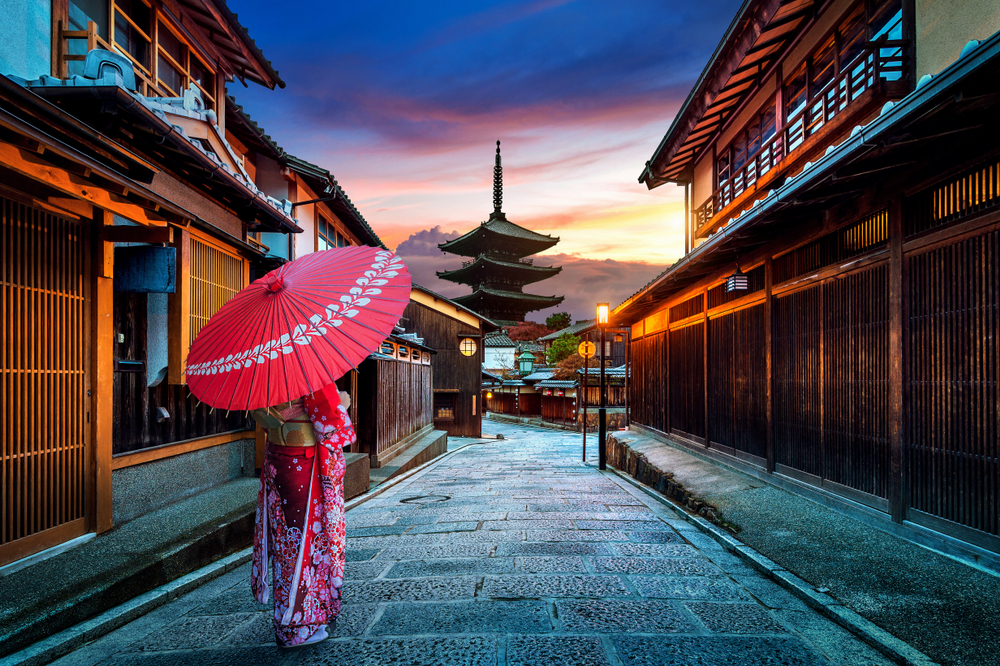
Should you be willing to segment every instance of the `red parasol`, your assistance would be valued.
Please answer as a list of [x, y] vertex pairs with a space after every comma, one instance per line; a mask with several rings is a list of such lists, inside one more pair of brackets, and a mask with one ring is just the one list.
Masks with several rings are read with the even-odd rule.
[[358, 364], [390, 334], [409, 301], [411, 279], [403, 262], [390, 251], [369, 247], [345, 247], [312, 253], [286, 264], [250, 284], [223, 306], [199, 332], [189, 351], [186, 372], [189, 389], [200, 401], [221, 409], [246, 410], [262, 408], [294, 400], [332, 383]]

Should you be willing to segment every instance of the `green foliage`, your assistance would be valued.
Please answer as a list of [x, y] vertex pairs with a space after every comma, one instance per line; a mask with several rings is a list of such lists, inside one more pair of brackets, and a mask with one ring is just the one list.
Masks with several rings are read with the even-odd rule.
[[570, 326], [571, 324], [571, 315], [566, 312], [559, 312], [561, 313], [556, 313], [548, 317], [545, 321], [546, 326], [553, 331], [561, 330]]
[[547, 352], [547, 360], [550, 365], [556, 365], [568, 357], [576, 353], [580, 340], [575, 336], [568, 334], [563, 334], [555, 340], [550, 348]]

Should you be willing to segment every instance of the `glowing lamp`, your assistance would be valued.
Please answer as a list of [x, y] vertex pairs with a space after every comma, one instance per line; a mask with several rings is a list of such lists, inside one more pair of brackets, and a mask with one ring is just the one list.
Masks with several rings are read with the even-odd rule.
[[725, 288], [726, 292], [743, 291], [748, 291], [748, 278], [746, 274], [742, 273], [737, 266], [736, 272], [727, 278]]
[[609, 303], [599, 303], [597, 306], [597, 323], [600, 325], [606, 325], [609, 320]]
[[465, 356], [469, 357], [475, 354], [477, 347], [475, 340], [471, 338], [463, 338], [460, 343], [460, 352]]

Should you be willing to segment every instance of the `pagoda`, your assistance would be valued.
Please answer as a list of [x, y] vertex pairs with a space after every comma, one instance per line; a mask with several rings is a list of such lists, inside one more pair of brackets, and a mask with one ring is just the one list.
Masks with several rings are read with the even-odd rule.
[[501, 210], [502, 198], [502, 172], [499, 140], [497, 142], [494, 175], [494, 210], [487, 221], [464, 235], [439, 245], [443, 251], [471, 258], [459, 269], [437, 272], [439, 278], [472, 286], [473, 293], [451, 299], [499, 324], [513, 324], [524, 321], [526, 313], [558, 305], [563, 301], [563, 296], [542, 296], [523, 292], [523, 286], [554, 276], [561, 271], [561, 267], [536, 266], [528, 256], [545, 250], [555, 245], [559, 238], [537, 233], [508, 221]]

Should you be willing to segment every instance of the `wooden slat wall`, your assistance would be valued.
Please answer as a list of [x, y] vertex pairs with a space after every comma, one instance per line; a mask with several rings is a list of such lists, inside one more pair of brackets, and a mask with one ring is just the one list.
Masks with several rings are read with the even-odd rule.
[[655, 335], [632, 341], [632, 375], [629, 389], [630, 397], [631, 420], [663, 432], [667, 431], [666, 419], [667, 369], [665, 354], [666, 333], [662, 332]]
[[500, 414], [517, 414], [516, 400], [517, 396], [513, 393], [503, 393], [498, 389], [493, 389], [491, 398], [487, 398], [487, 407], [488, 411]]
[[572, 397], [560, 396], [543, 396], [541, 398], [541, 416], [544, 421], [565, 425], [575, 424], [577, 419], [577, 414], [576, 399]]
[[669, 331], [669, 350], [670, 404], [670, 430], [677, 430], [696, 437], [705, 437], [705, 405], [704, 342], [705, 324], [702, 322]]
[[[606, 380], [607, 407], [624, 407], [626, 395], [624, 385], [610, 386], [608, 377], [606, 375], [605, 382]], [[590, 407], [600, 407], [601, 397], [599, 382], [599, 378], [595, 377], [591, 379], [596, 385], [590, 386], [581, 386], [578, 390], [578, 392]]]
[[908, 258], [909, 319], [909, 407], [907, 411], [908, 449], [908, 484], [911, 507], [992, 535], [1000, 534], [998, 511], [1000, 483], [1000, 388], [1000, 232], [996, 231]]
[[[0, 565], [10, 560], [4, 547], [41, 532], [79, 521], [82, 535], [85, 510], [84, 480], [86, 471], [87, 413], [85, 349], [90, 345], [85, 316], [89, 298], [85, 267], [89, 224], [59, 217], [6, 198], [0, 198], [0, 399], [0, 555]], [[75, 535], [60, 534], [61, 540]]]
[[887, 412], [889, 395], [888, 380], [889, 296], [888, 265], [826, 282], [823, 286], [823, 404], [824, 478], [877, 497], [887, 498], [890, 454]]
[[357, 428], [360, 450], [372, 454], [381, 454], [403, 439], [433, 422], [432, 366], [398, 361], [388, 361], [368, 359], [359, 368], [359, 400], [365, 400], [365, 404], [359, 404]]
[[822, 473], [822, 423], [821, 388], [822, 374], [821, 359], [822, 303], [820, 286], [815, 286], [775, 300], [773, 308], [774, 362], [774, 432], [776, 463], [820, 477]]
[[766, 408], [765, 325], [765, 306], [758, 304], [713, 318], [709, 322], [709, 409], [712, 427], [710, 437], [712, 442], [762, 458], [766, 455]]
[[[764, 303], [710, 316], [706, 349], [702, 349], [702, 324], [693, 324], [701, 293], [679, 294], [666, 322], [675, 329], [632, 341], [631, 421], [662, 431], [676, 431], [700, 437], [707, 424], [710, 443], [726, 453], [750, 453], [771, 468], [890, 514], [896, 521], [909, 520], [1000, 552], [1000, 214], [1000, 163], [994, 158], [797, 248], [777, 248], [764, 283], [774, 285], [774, 294], [767, 288]], [[708, 285], [709, 303], [715, 307], [728, 301], [717, 285]], [[768, 385], [771, 389], [773, 453], [768, 454]], [[707, 386], [701, 379], [703, 353], [708, 363]], [[768, 384], [768, 349], [772, 366]]]

